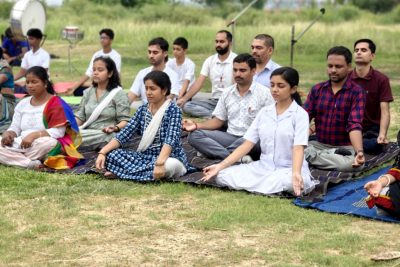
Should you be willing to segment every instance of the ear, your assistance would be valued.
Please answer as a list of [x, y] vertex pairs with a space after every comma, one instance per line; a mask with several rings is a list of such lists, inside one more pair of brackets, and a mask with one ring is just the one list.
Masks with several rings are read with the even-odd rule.
[[113, 71], [109, 73], [108, 78], [111, 78], [113, 74]]
[[297, 86], [293, 86], [290, 90], [291, 94], [295, 94], [293, 93], [297, 92], [298, 86], [296, 85]]

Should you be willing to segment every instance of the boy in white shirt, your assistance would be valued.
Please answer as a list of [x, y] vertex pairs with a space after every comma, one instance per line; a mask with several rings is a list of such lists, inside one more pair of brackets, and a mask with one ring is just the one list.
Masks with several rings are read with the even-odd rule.
[[188, 89], [193, 83], [195, 79], [195, 65], [192, 60], [187, 57], [186, 55], [188, 47], [188, 41], [183, 37], [177, 37], [173, 43], [173, 52], [174, 58], [168, 61], [166, 65], [170, 68], [174, 70], [178, 75], [178, 81], [180, 88], [178, 99], [182, 98], [186, 93]]

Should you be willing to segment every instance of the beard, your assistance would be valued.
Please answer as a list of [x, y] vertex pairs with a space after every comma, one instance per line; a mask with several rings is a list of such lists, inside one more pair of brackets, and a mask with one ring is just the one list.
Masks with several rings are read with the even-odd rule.
[[229, 50], [229, 46], [224, 47], [226, 48], [216, 48], [216, 52], [220, 55], [225, 55]]

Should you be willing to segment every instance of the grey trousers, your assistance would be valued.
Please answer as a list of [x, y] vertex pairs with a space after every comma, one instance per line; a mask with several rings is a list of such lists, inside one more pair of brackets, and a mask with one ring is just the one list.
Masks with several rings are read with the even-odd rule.
[[244, 140], [241, 136], [237, 136], [218, 130], [197, 130], [189, 134], [188, 140], [189, 144], [197, 150], [208, 158], [217, 159], [224, 159], [234, 150], [244, 142]]
[[187, 114], [194, 117], [203, 117], [210, 118], [218, 102], [218, 99], [202, 99], [200, 100], [193, 100], [186, 103], [183, 107], [183, 111]]
[[[354, 154], [355, 152], [352, 146], [333, 146], [321, 143], [317, 141], [309, 141], [308, 147], [304, 151], [305, 157], [309, 164], [319, 169], [323, 169], [343, 171], [358, 171], [363, 167], [353, 168], [352, 165], [354, 161]], [[335, 153], [338, 149], [343, 149], [349, 151], [350, 155], [343, 155]]]

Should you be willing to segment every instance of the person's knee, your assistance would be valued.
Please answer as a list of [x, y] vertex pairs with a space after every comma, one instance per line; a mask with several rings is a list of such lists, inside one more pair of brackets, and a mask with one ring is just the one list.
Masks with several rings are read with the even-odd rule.
[[165, 163], [165, 177], [168, 178], [177, 178], [185, 174], [187, 170], [182, 162], [175, 158], [171, 158], [171, 157], [167, 159]]
[[198, 140], [199, 140], [206, 137], [203, 131], [201, 130], [196, 130], [192, 132], [191, 132], [188, 137], [188, 143], [193, 146], [193, 143], [195, 146], [198, 142]]

